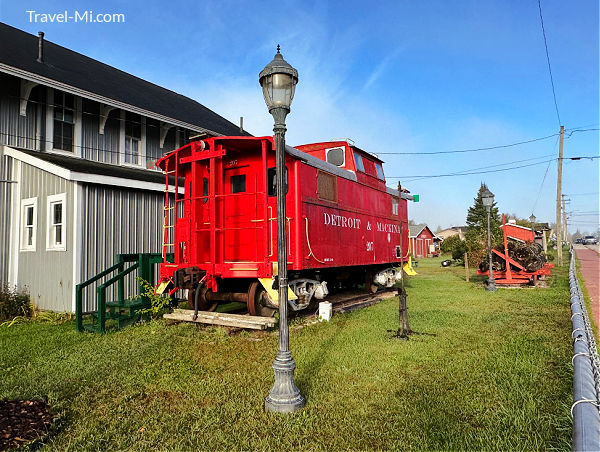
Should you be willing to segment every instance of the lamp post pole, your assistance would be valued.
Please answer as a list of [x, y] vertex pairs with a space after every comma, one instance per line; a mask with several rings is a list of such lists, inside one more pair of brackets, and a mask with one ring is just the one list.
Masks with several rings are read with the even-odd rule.
[[492, 256], [491, 235], [490, 220], [491, 214], [491, 206], [486, 206], [487, 214], [487, 227], [489, 262], [489, 274], [488, 283], [486, 287], [486, 291], [497, 291], [493, 275], [493, 261]]
[[277, 249], [278, 292], [279, 304], [279, 343], [278, 350], [273, 366], [275, 377], [274, 384], [265, 400], [265, 407], [268, 411], [286, 413], [294, 412], [300, 409], [305, 405], [305, 401], [294, 381], [294, 372], [296, 365], [292, 357], [289, 344], [288, 306], [287, 256], [286, 205], [287, 184], [285, 179], [285, 119], [290, 110], [291, 101], [293, 97], [295, 85], [298, 79], [296, 70], [285, 61], [280, 53], [278, 45], [277, 52], [274, 58], [259, 75], [259, 80], [261, 84], [267, 105], [274, 119], [275, 148], [276, 156], [276, 175]]
[[531, 221], [532, 237], [532, 244], [536, 243], [535, 242], [535, 222], [536, 218], [533, 214], [529, 217], [530, 223]]
[[494, 197], [493, 193], [485, 186], [485, 190], [481, 194], [482, 202], [486, 209], [487, 213], [487, 239], [488, 243], [489, 265], [489, 277], [485, 289], [488, 291], [496, 291], [495, 282], [493, 276], [493, 261], [492, 256], [491, 233], [490, 221], [491, 213], [491, 209], [493, 205]]

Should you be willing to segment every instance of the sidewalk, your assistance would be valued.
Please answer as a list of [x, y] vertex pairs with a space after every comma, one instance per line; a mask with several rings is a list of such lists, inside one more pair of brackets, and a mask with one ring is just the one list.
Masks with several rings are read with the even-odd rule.
[[[591, 301], [592, 311], [591, 315], [593, 318], [597, 329], [600, 330], [600, 255], [595, 250], [587, 248], [578, 244], [575, 248], [576, 256], [581, 265], [580, 270]], [[597, 332], [600, 338], [600, 331]]]

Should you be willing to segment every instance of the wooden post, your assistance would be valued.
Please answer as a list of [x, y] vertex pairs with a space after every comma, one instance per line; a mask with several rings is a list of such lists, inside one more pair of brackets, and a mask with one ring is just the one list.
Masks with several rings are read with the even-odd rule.
[[542, 232], [542, 240], [543, 252], [546, 253], [547, 253], [547, 243], [546, 232], [544, 229]]
[[567, 198], [566, 200], [566, 195], [562, 194], [562, 209], [563, 229], [563, 240], [564, 242], [568, 242], [567, 220], [566, 209], [566, 204]]
[[[401, 286], [398, 292], [399, 304], [398, 313], [399, 327], [395, 336], [399, 338], [408, 340], [410, 334], [412, 334], [408, 318], [407, 307], [407, 294], [404, 285], [404, 279], [406, 274], [402, 273]], [[403, 232], [403, 223], [401, 220], [400, 237], [401, 259], [401, 268], [403, 273], [404, 261], [404, 257], [403, 240], [402, 236]], [[398, 213], [400, 213], [401, 194], [402, 192], [401, 182], [398, 180]]]
[[469, 271], [468, 258], [468, 254], [466, 251], [464, 254], [464, 262], [465, 270], [466, 282], [469, 282]]
[[562, 267], [562, 248], [561, 213], [561, 194], [562, 174], [563, 146], [564, 130], [564, 126], [560, 125], [560, 129], [559, 152], [558, 164], [557, 185], [556, 208], [556, 229], [557, 251], [557, 264]]

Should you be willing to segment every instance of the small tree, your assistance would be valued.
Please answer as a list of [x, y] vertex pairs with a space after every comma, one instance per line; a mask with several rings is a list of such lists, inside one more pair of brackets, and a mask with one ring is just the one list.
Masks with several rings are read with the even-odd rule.
[[459, 235], [453, 235], [444, 240], [441, 245], [441, 251], [444, 253], [450, 253], [453, 260], [464, 260], [464, 254], [467, 250], [466, 243], [465, 241], [460, 239]]
[[[482, 200], [482, 194], [488, 187], [482, 182], [477, 194], [474, 199], [474, 203], [468, 210], [466, 221], [467, 221], [467, 230], [465, 236], [467, 249], [469, 254], [469, 264], [478, 265], [483, 259], [487, 252], [487, 211]], [[495, 202], [491, 206], [490, 221], [490, 227], [492, 239], [492, 247], [501, 243], [503, 238], [502, 229], [500, 228], [501, 220], [498, 209]]]

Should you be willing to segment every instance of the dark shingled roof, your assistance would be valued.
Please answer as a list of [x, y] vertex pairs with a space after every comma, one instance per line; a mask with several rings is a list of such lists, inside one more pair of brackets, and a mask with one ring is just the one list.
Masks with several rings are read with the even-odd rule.
[[44, 63], [37, 62], [38, 48], [38, 37], [0, 22], [0, 63], [60, 82], [98, 95], [177, 120], [223, 135], [240, 135], [239, 127], [197, 102], [189, 98], [144, 80], [88, 57], [48, 41], [44, 41]]

